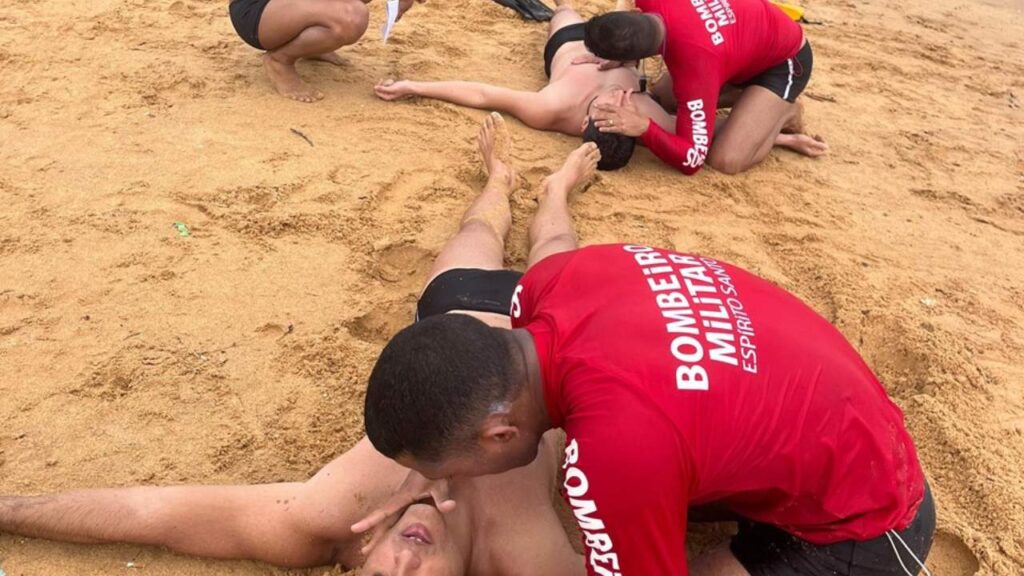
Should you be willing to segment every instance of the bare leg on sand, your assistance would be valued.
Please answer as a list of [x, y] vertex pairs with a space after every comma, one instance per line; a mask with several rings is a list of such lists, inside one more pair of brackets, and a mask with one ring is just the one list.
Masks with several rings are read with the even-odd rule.
[[578, 245], [568, 204], [569, 196], [576, 188], [590, 180], [595, 172], [601, 154], [595, 144], [591, 142], [582, 145], [570, 153], [561, 168], [543, 180], [537, 195], [538, 209], [529, 228], [530, 251], [528, 261], [529, 267], [553, 254], [576, 249]]
[[556, 9], [553, 17], [549, 22], [548, 36], [549, 38], [560, 29], [572, 24], [584, 22], [585, 20], [575, 11], [572, 0], [555, 0]]
[[503, 118], [497, 113], [491, 113], [485, 120], [478, 135], [478, 146], [489, 177], [483, 189], [463, 215], [459, 230], [445, 245], [436, 259], [426, 285], [442, 272], [454, 268], [475, 268], [494, 270], [503, 268], [505, 240], [511, 227], [511, 213], [509, 203], [509, 196], [513, 190], [516, 180], [515, 170], [511, 163], [511, 139]]
[[820, 136], [810, 136], [805, 133], [805, 126], [803, 120], [804, 105], [799, 100], [793, 104], [795, 108], [792, 118], [782, 127], [780, 134], [776, 137], [774, 145], [785, 148], [809, 157], [819, 157], [828, 153], [829, 147]]
[[829, 152], [829, 146], [817, 136], [813, 137], [805, 134], [791, 134], [781, 133], [776, 137], [775, 146], [782, 147], [806, 156], [814, 158], [823, 156]]
[[262, 59], [269, 79], [281, 95], [303, 102], [314, 102], [323, 98], [323, 93], [308, 85], [299, 76], [294, 64], [301, 58], [317, 59], [339, 65], [343, 62], [334, 51], [342, 46], [355, 43], [364, 33], [368, 25], [368, 9], [361, 0], [271, 0], [264, 11], [260, 21], [258, 33], [260, 44], [268, 50]]
[[708, 157], [708, 164], [720, 172], [731, 174], [742, 172], [761, 162], [775, 145], [779, 145], [811, 157], [823, 156], [828, 150], [827, 144], [820, 140], [803, 134], [802, 106], [799, 102], [790, 103], [766, 88], [756, 85], [745, 88], [732, 110], [727, 120], [720, 122], [715, 132], [715, 138]]

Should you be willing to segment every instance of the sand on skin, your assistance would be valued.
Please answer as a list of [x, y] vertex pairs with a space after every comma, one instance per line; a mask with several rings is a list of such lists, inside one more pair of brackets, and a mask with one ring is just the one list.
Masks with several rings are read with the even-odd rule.
[[[382, 77], [472, 78], [527, 87], [543, 85], [540, 54], [545, 31], [488, 2], [418, 5], [384, 47], [373, 34], [344, 52], [347, 67], [300, 63], [300, 73], [328, 96], [314, 107], [278, 98], [263, 78], [258, 55], [234, 37], [223, 1], [8, 0], [0, 11], [0, 304], [0, 493], [36, 492], [106, 484], [267, 482], [302, 479], [361, 436], [361, 402], [367, 370], [388, 336], [412, 318], [414, 298], [432, 259], [484, 176], [474, 148], [481, 113], [434, 102], [386, 103], [374, 98], [371, 86]], [[815, 163], [780, 151], [749, 175], [682, 178], [642, 151], [627, 170], [602, 176], [573, 203], [583, 243], [630, 241], [697, 251], [747, 267], [802, 297], [847, 334], [904, 409], [939, 504], [939, 534], [932, 562], [936, 575], [1019, 574], [1024, 563], [1024, 366], [1024, 113], [1023, 16], [1017, 0], [870, 2], [814, 0], [806, 7], [827, 25], [808, 27], [818, 65], [806, 100], [808, 129], [829, 139], [833, 156]], [[130, 546], [77, 547], [1, 536], [0, 565], [11, 575], [110, 575], [133, 561], [151, 575], [330, 574], [328, 569], [288, 572], [246, 562], [211, 562]], [[509, 265], [523, 267], [530, 190], [576, 146], [574, 139], [530, 131], [510, 120], [522, 188], [516, 191]], [[171, 224], [187, 222], [194, 234], [183, 239]], [[584, 8], [590, 13], [612, 7], [600, 1]], [[384, 9], [374, 3], [372, 32]]]

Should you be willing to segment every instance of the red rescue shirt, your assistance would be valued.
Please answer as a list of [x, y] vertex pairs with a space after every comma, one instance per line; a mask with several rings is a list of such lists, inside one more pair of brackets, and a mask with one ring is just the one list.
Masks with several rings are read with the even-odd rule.
[[803, 32], [800, 26], [767, 0], [637, 0], [636, 5], [641, 11], [661, 15], [666, 29], [666, 39], [663, 48], [663, 59], [673, 81], [673, 91], [678, 103], [676, 134], [671, 134], [652, 121], [642, 137], [643, 142], [662, 160], [687, 174], [693, 174], [703, 166], [713, 139], [718, 97], [723, 83], [741, 84], [796, 55], [802, 46]]
[[911, 522], [924, 495], [924, 478], [900, 411], [859, 355], [833, 326], [789, 293], [740, 269], [713, 259], [638, 246], [607, 245], [554, 255], [530, 268], [517, 288], [511, 310], [512, 326], [530, 331], [539, 357], [550, 419], [567, 433], [564, 492], [585, 536], [589, 574], [639, 576], [686, 575], [685, 538], [688, 506], [716, 502], [748, 519], [774, 525], [802, 539], [820, 544], [876, 538], [889, 529], [903, 529]]

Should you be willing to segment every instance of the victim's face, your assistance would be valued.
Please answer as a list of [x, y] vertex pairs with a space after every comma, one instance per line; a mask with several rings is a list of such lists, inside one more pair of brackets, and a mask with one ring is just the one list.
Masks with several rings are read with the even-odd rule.
[[465, 568], [464, 561], [443, 514], [433, 506], [422, 501], [410, 505], [381, 539], [369, 552], [360, 572], [360, 576], [463, 576]]

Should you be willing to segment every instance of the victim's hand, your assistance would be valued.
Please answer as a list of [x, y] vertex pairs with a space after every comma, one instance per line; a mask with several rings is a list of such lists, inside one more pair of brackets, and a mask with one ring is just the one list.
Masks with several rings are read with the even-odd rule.
[[639, 111], [632, 99], [633, 89], [623, 91], [617, 103], [598, 103], [592, 116], [600, 132], [622, 134], [634, 137], [642, 136], [647, 130], [651, 119]]
[[373, 529], [373, 534], [370, 540], [363, 548], [364, 554], [374, 546], [387, 530], [392, 523], [385, 521], [401, 512], [411, 504], [421, 499], [429, 497], [433, 499], [437, 508], [443, 513], [448, 513], [455, 509], [456, 505], [455, 501], [449, 498], [449, 484], [447, 480], [430, 480], [415, 471], [410, 470], [409, 474], [393, 495], [381, 506], [350, 527], [353, 533], [360, 534]]
[[375, 94], [381, 99], [387, 101], [392, 101], [408, 95], [412, 95], [412, 85], [410, 81], [404, 80], [383, 79], [376, 84], [374, 88]]

